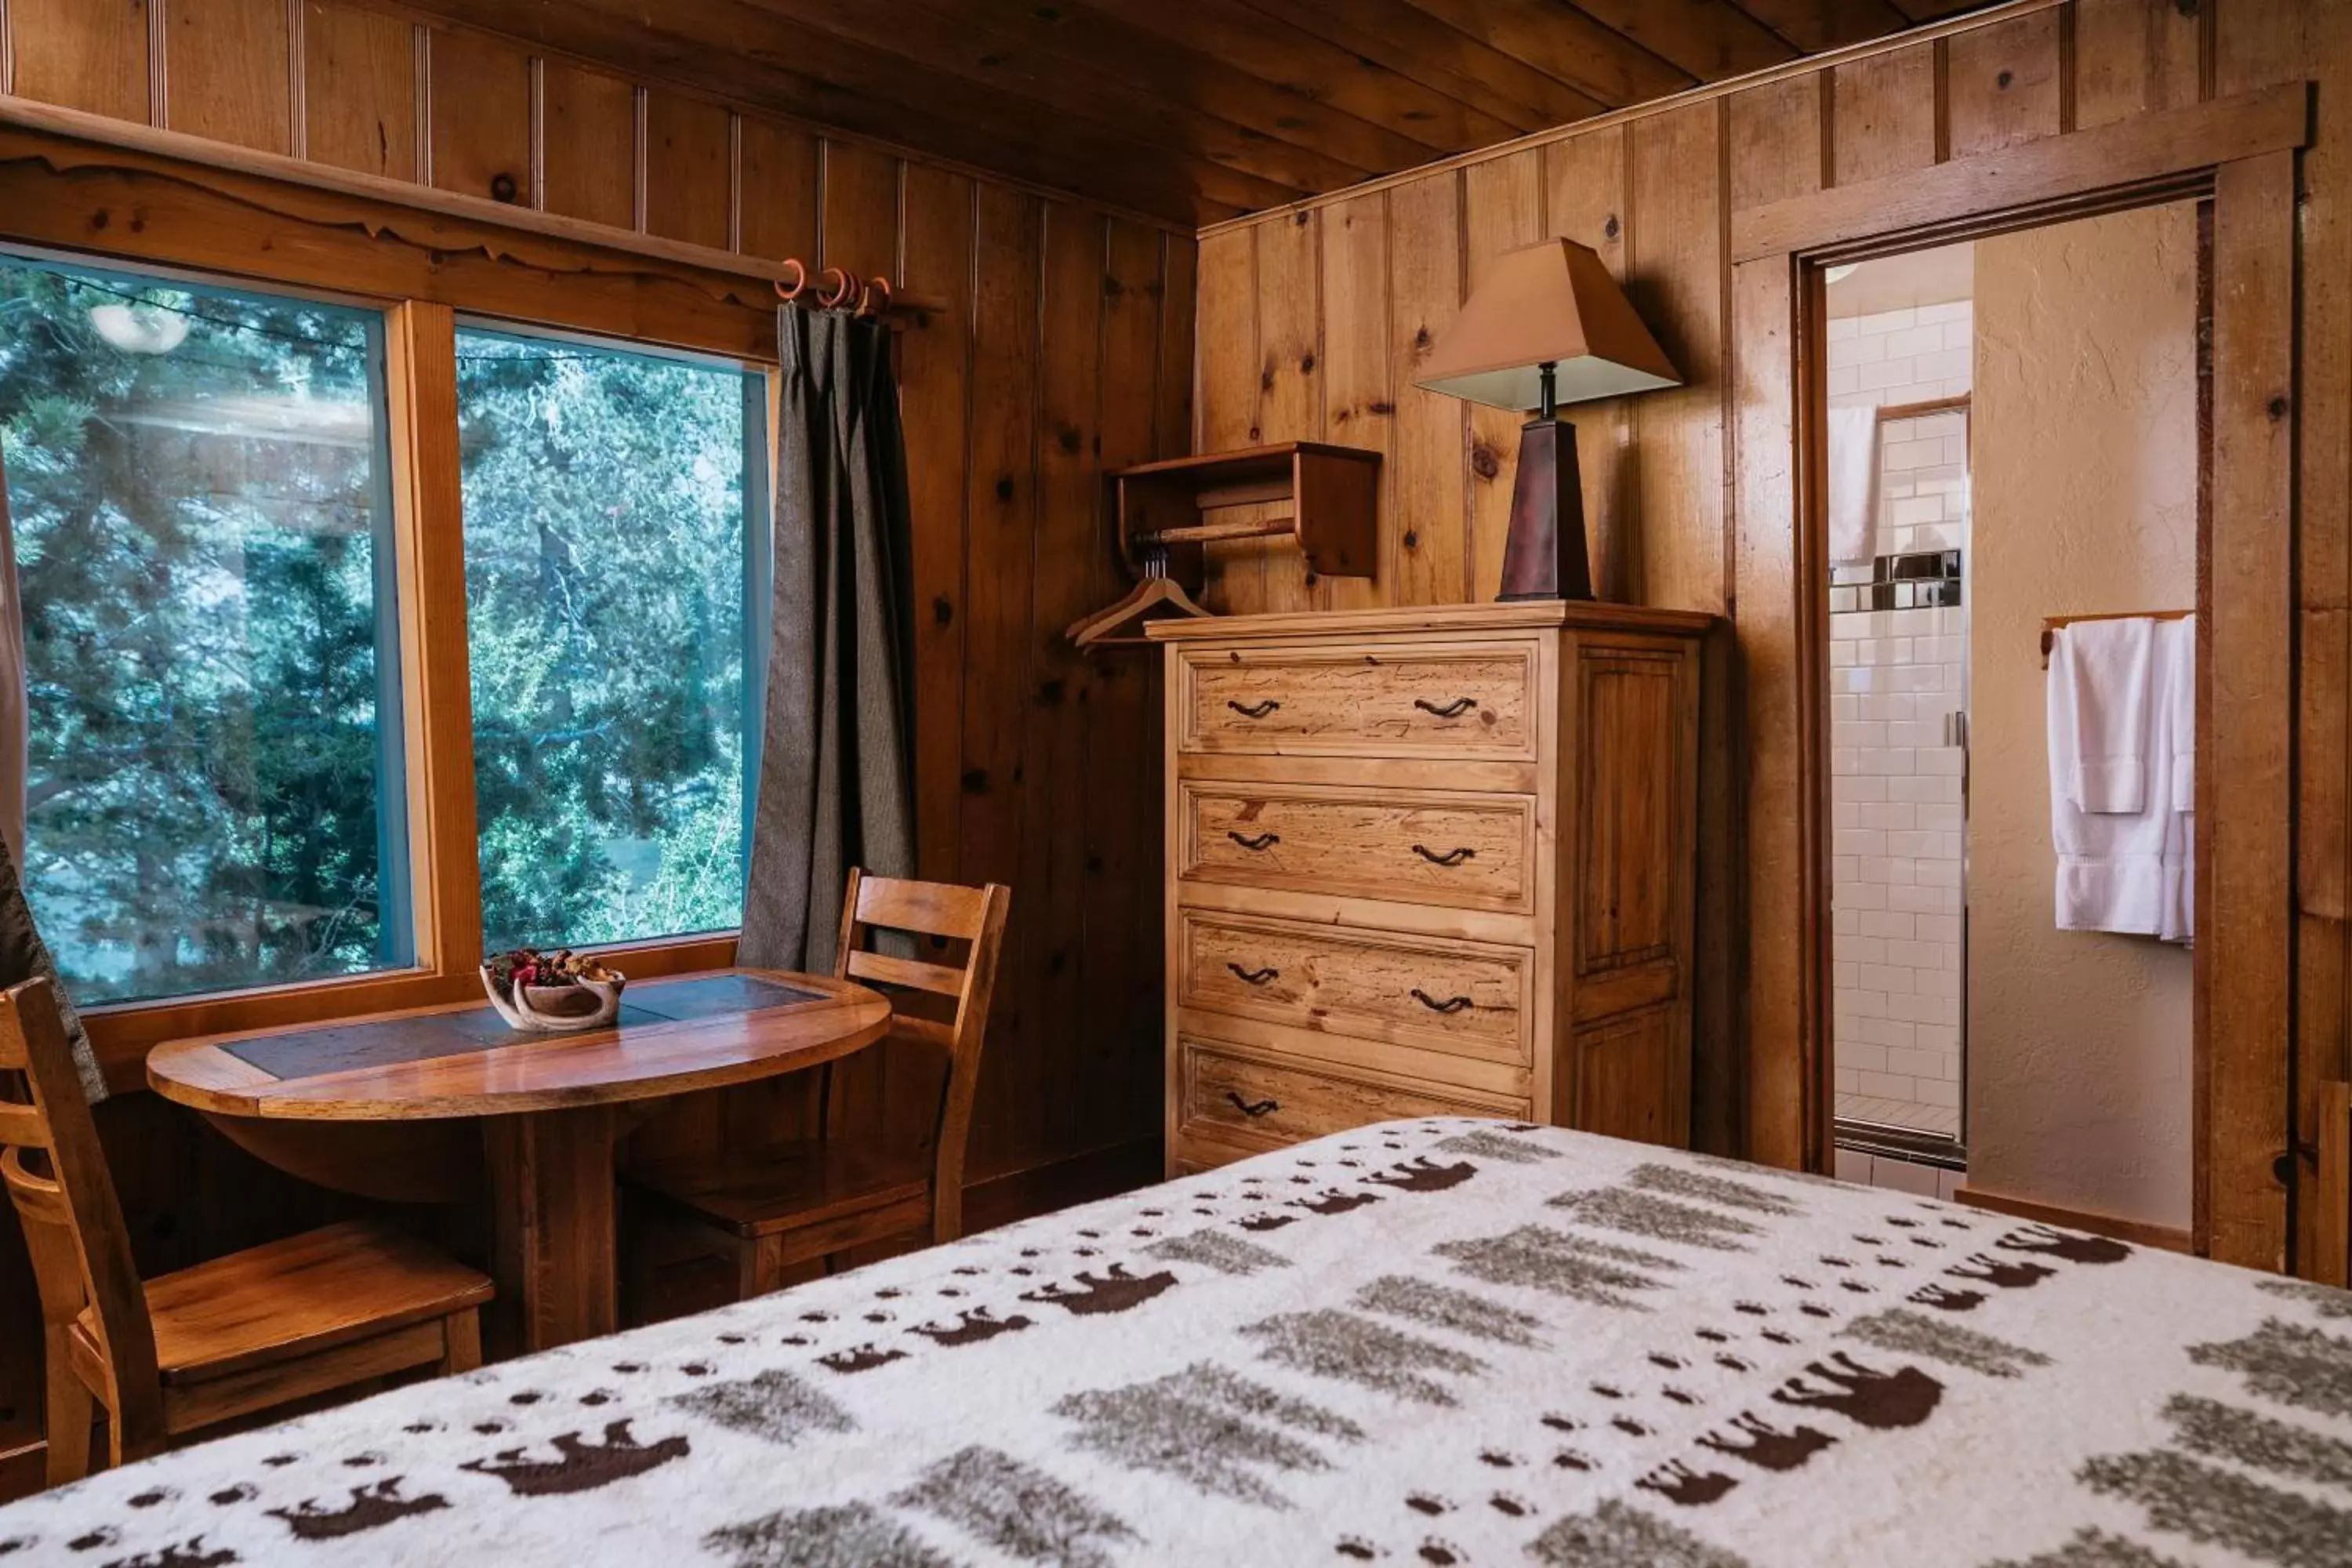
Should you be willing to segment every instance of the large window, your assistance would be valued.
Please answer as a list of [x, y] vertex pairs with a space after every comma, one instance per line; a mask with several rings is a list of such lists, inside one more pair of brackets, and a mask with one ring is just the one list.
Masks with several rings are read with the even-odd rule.
[[73, 993], [84, 1002], [166, 995], [348, 974], [412, 963], [406, 888], [381, 319], [368, 312], [0, 256], [0, 425], [25, 618], [30, 724], [24, 878], [32, 906]]
[[764, 545], [766, 498], [764, 377], [738, 366], [632, 353], [573, 342], [465, 329], [457, 340], [467, 587], [483, 911], [487, 945], [618, 942], [722, 930], [739, 925], [743, 898], [751, 616], [753, 543]]

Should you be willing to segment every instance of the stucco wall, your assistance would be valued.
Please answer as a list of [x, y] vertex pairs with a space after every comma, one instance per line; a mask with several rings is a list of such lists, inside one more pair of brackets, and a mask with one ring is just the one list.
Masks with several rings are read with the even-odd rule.
[[1973, 693], [1969, 878], [1969, 1185], [1984, 1191], [2184, 1228], [2191, 1222], [2191, 954], [2148, 939], [2055, 930], [2040, 626], [2045, 615], [2187, 607], [2194, 605], [2196, 531], [2195, 219], [2193, 206], [2177, 203], [1982, 241], [1977, 248], [1973, 452], [1976, 547], [1970, 585]]

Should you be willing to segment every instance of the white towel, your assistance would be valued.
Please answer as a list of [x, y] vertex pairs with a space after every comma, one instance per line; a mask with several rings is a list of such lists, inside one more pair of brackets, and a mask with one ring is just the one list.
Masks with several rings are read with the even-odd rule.
[[2178, 661], [2179, 668], [2168, 674], [2171, 803], [2176, 812], [2193, 812], [2195, 794], [2196, 682], [2197, 619], [2191, 616], [2164, 624], [2166, 641], [2161, 644], [2168, 659]]
[[1830, 563], [1843, 565], [1870, 562], [1875, 555], [1876, 459], [1878, 444], [1877, 410], [1873, 407], [1836, 407], [1829, 412], [1828, 491]]
[[2149, 656], [2140, 679], [2147, 699], [2147, 753], [2138, 810], [2086, 812], [2073, 795], [2081, 779], [2078, 739], [2089, 731], [2075, 705], [2088, 683], [2080, 666], [2080, 632], [2123, 623], [2080, 623], [2062, 629], [2053, 639], [2046, 692], [2053, 847], [2056, 851], [2055, 916], [2059, 929], [2116, 932], [2186, 942], [2193, 936], [2193, 821], [2175, 806], [2174, 767], [2179, 756], [2193, 750], [2193, 706], [2190, 739], [2176, 743], [2180, 684], [2194, 685], [2194, 623], [2146, 621]]
[[2137, 813], [2146, 802], [2157, 670], [2155, 621], [2148, 616], [2080, 622], [2064, 627], [2060, 640], [2067, 644], [2073, 768], [2066, 796], [2086, 813]]
[[2158, 624], [2158, 654], [2160, 674], [2158, 697], [2164, 709], [2157, 743], [2162, 750], [2167, 773], [2161, 802], [2168, 823], [2165, 884], [2168, 904], [2158, 935], [2168, 942], [2191, 942], [2194, 935], [2194, 837], [2195, 711], [2197, 624], [2194, 616]]

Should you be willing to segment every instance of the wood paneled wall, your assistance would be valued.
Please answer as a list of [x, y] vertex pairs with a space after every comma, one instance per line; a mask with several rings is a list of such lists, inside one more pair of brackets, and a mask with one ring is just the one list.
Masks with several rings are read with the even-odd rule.
[[[2317, 1084], [2347, 1076], [2347, 668], [2352, 668], [2352, 6], [2324, 0], [2032, 0], [1932, 36], [1852, 53], [1745, 87], [1538, 138], [1202, 234], [1197, 438], [1204, 449], [1310, 436], [1382, 450], [1381, 575], [1375, 581], [1308, 582], [1294, 555], [1230, 549], [1213, 567], [1213, 602], [1232, 610], [1487, 598], [1496, 591], [1516, 452], [1516, 418], [1420, 392], [1411, 384], [1416, 363], [1498, 249], [1560, 233], [1597, 248], [1686, 378], [1678, 390], [1573, 406], [1597, 576], [1609, 596], [1722, 614], [1734, 627], [1709, 669], [1696, 1134], [1703, 1145], [1793, 1163], [1802, 1157], [1803, 1085], [1793, 1063], [1748, 1049], [1747, 932], [1793, 917], [1797, 889], [1747, 889], [1740, 837], [1745, 792], [1776, 785], [1748, 777], [1740, 685], [1762, 660], [1792, 658], [1789, 629], [1743, 625], [1737, 587], [1743, 558], [1785, 559], [1789, 544], [1745, 530], [1733, 415], [1742, 406], [1728, 325], [1730, 214], [1780, 199], [2289, 80], [2317, 82], [2317, 137], [2303, 156], [2299, 440], [2300, 734], [2298, 1058], [2300, 1138], [2315, 1136]], [[1757, 421], [1745, 434], [1787, 445], [1787, 419]]]
[[[1194, 247], [1192, 237], [655, 84], [613, 77], [490, 35], [415, 23], [391, 8], [317, 0], [0, 0], [0, 58], [18, 96], [376, 174], [719, 250], [842, 267], [950, 302], [898, 340], [915, 525], [919, 860], [922, 876], [1015, 888], [971, 1152], [978, 1181], [1156, 1137], [1160, 1117], [1158, 721], [1154, 665], [1137, 655], [1083, 660], [1062, 636], [1071, 620], [1126, 591], [1102, 519], [1101, 468], [1188, 449]], [[282, 1187], [170, 1107], [138, 1095], [110, 1115], [127, 1207], [161, 1263], [184, 1262], [313, 1216], [315, 1197], [259, 1198]], [[0, 1458], [38, 1428], [30, 1295], [12, 1224], [0, 1221]], [[867, 1113], [921, 1118], [920, 1089], [877, 1078], [860, 1086]], [[742, 1125], [709, 1105], [688, 1108], [693, 1138]], [[250, 1213], [219, 1194], [255, 1193]]]

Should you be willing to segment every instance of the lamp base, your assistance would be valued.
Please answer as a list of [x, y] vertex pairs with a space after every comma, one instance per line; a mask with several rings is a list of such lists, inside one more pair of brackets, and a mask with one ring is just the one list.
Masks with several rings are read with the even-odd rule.
[[1589, 601], [1594, 598], [1590, 569], [1574, 426], [1555, 417], [1538, 416], [1524, 424], [1498, 602], [1553, 599]]

